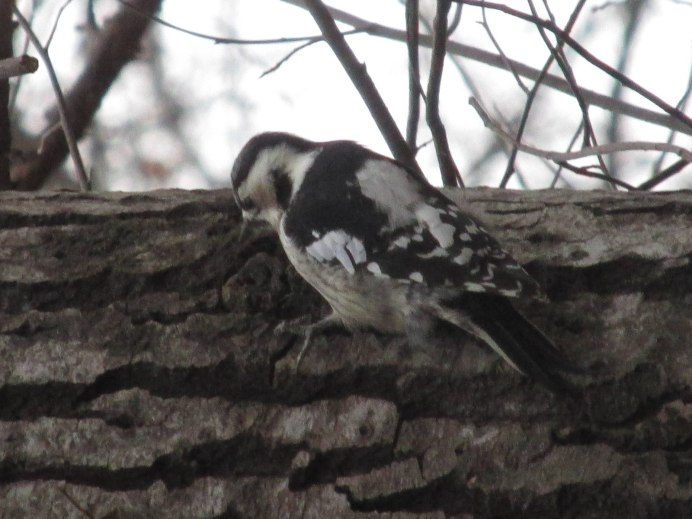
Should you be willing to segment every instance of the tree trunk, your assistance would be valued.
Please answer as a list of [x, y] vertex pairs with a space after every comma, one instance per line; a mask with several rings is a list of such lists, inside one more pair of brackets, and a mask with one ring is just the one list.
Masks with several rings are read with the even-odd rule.
[[585, 371], [574, 378], [584, 395], [574, 400], [557, 397], [516, 373], [472, 341], [423, 349], [410, 347], [405, 340], [367, 334], [318, 336], [295, 373], [298, 337], [274, 330], [281, 321], [325, 313], [325, 305], [287, 264], [279, 244], [271, 234], [253, 234], [239, 246], [238, 213], [228, 190], [204, 192], [163, 191], [140, 194], [0, 193], [0, 517], [188, 517], [269, 518], [298, 517], [433, 518], [454, 517], [692, 517], [692, 192], [644, 193], [468, 190], [455, 196], [477, 209], [496, 235], [542, 284], [552, 302], [523, 304], [520, 308]]

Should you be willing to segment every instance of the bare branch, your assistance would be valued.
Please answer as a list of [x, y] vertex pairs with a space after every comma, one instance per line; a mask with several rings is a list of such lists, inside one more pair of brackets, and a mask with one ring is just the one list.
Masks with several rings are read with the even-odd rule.
[[[582, 95], [581, 88], [578, 84], [576, 78], [563, 50], [563, 39], [558, 38], [558, 45], [554, 46], [548, 37], [545, 30], [541, 25], [537, 24], [536, 27], [546, 46], [560, 68], [572, 91], [573, 96], [576, 100], [580, 109], [582, 115], [583, 139], [583, 147], [598, 147], [598, 140], [589, 115], [589, 108]], [[610, 175], [605, 161], [601, 155], [596, 155], [598, 161], [601, 169], [606, 175]], [[533, 0], [527, 0], [529, 6], [534, 17], [539, 18], [534, 5]], [[546, 3], [545, 5], [548, 11], [551, 22], [554, 26], [554, 18]], [[578, 6], [577, 13], [581, 10], [583, 3]], [[613, 187], [610, 183], [607, 187]], [[566, 30], [561, 32], [567, 34]]]
[[45, 43], [44, 48], [48, 51], [52, 42], [53, 38], [58, 26], [61, 17], [65, 9], [73, 0], [65, 0], [62, 6], [60, 7], [53, 24], [48, 38]]
[[516, 142], [515, 138], [501, 127], [497, 122], [492, 119], [478, 101], [474, 98], [470, 98], [469, 103], [477, 112], [486, 127], [490, 129], [509, 143], [517, 146], [519, 150], [557, 162], [562, 162], [602, 154], [608, 154], [625, 151], [663, 151], [676, 154], [688, 162], [692, 162], [692, 152], [680, 146], [668, 143], [640, 141], [612, 143], [601, 145], [586, 147], [576, 151], [560, 152], [549, 151], [525, 144]]
[[452, 3], [448, 0], [438, 0], [436, 13], [433, 25], [433, 45], [430, 72], [426, 97], [426, 118], [432, 134], [443, 183], [446, 186], [464, 186], [461, 177], [450, 151], [445, 128], [442, 122], [439, 112], [439, 94], [446, 51], [447, 31], [447, 16]]
[[451, 22], [449, 23], [447, 31], [447, 36], [448, 38], [456, 31], [460, 24], [463, 4], [457, 2], [455, 11]]
[[406, 0], [406, 21], [408, 60], [408, 77], [409, 81], [408, 88], [408, 112], [406, 134], [406, 140], [410, 149], [417, 151], [417, 135], [420, 113], [420, 103], [421, 91], [419, 57], [419, 30], [418, 26], [419, 10], [419, 4], [418, 0]]
[[[324, 41], [324, 39], [321, 35], [313, 39], [302, 44], [298, 46], [292, 50], [285, 56], [281, 59], [274, 65], [265, 71], [260, 75], [260, 79], [276, 71], [293, 56], [302, 50], [316, 43]], [[353, 30], [343, 32], [344, 37], [345, 36], [365, 32], [365, 29], [351, 29]]]
[[61, 125], [78, 178], [81, 190], [84, 191], [89, 191], [89, 181], [77, 144], [75, 133], [67, 114], [66, 102], [50, 58], [46, 49], [45, 49], [27, 21], [16, 6], [13, 6], [13, 11], [23, 29], [30, 39], [46, 68], [55, 94]]
[[[565, 161], [558, 161], [558, 164], [562, 167], [579, 175], [602, 180], [610, 185], [622, 187], [630, 191], [637, 190], [637, 188], [628, 183], [608, 175], [591, 171], [588, 167], [577, 167]], [[593, 166], [597, 168], [601, 166]]]
[[[466, 86], [474, 97], [480, 97], [480, 93], [472, 78], [468, 73], [461, 60], [455, 55], [449, 51], [449, 46], [454, 44], [454, 42], [447, 40], [447, 57], [452, 63]], [[419, 14], [419, 21], [428, 33], [432, 34], [433, 30], [432, 26], [428, 20], [423, 16]], [[426, 35], [423, 35], [422, 38], [430, 38]], [[457, 4], [461, 6], [463, 4]]]
[[[689, 68], [687, 84], [684, 92], [676, 105], [676, 107], [682, 111], [686, 109], [687, 104], [692, 94], [692, 64]], [[660, 171], [666, 154], [662, 153], [655, 162], [652, 171], [652, 178], [656, 177]], [[676, 136], [676, 130], [671, 130], [668, 135], [667, 142], [673, 142]]]
[[216, 44], [251, 45], [266, 45], [305, 42], [320, 41], [324, 38], [320, 35], [295, 37], [288, 37], [261, 39], [243, 39], [215, 36], [187, 29], [169, 22], [157, 16], [142, 9], [132, 2], [125, 0], [118, 0], [118, 2], [140, 16], [150, 20], [154, 21], [160, 25], [188, 35], [203, 39], [210, 40]]
[[[626, 72], [628, 64], [633, 48], [633, 41], [636, 33], [639, 28], [645, 2], [642, 0], [628, 1], [623, 7], [626, 11], [625, 15], [627, 19], [624, 32], [620, 46], [620, 53], [616, 67], [618, 71]], [[622, 140], [620, 134], [621, 122], [621, 118], [618, 113], [612, 112], [609, 124], [607, 128], [607, 138], [609, 142], [614, 142]], [[608, 169], [612, 175], [618, 176], [618, 164], [615, 155], [608, 156]], [[618, 99], [622, 97], [623, 86], [620, 82], [615, 81], [610, 94], [614, 99]]]
[[368, 74], [364, 64], [360, 63], [346, 42], [325, 5], [319, 0], [305, 0], [304, 4], [310, 12], [318, 25], [325, 39], [340, 62], [363, 99], [394, 157], [419, 175], [424, 176], [417, 163], [413, 151], [408, 146], [372, 80]]
[[[567, 147], [567, 151], [571, 151], [579, 136], [582, 130], [583, 120], [579, 126], [574, 133]], [[560, 178], [563, 167], [562, 165], [558, 165], [558, 167], [552, 180], [550, 186], [551, 189], [556, 186], [557, 182]], [[512, 150], [516, 150], [515, 146]]]
[[[535, 99], [539, 89], [548, 72], [555, 58], [553, 53], [550, 53], [540, 73], [527, 97], [517, 133], [515, 138], [517, 143], [520, 143]], [[499, 187], [505, 188], [509, 181], [514, 171], [514, 166], [518, 150], [517, 146], [513, 146], [509, 161]], [[568, 21], [565, 27], [565, 32], [570, 32], [584, 4], [584, 0], [580, 1], [572, 12]], [[561, 52], [564, 44], [561, 40], [556, 48], [557, 52]], [[553, 181], [555, 182], [559, 174], [559, 169]]]
[[[636, 119], [678, 131], [687, 135], [692, 135], [692, 127], [673, 117], [621, 101], [588, 89], [581, 88], [581, 92], [586, 102], [590, 105], [597, 106], [603, 109], [620, 113]], [[329, 11], [336, 20], [350, 25], [354, 27], [367, 27], [365, 32], [374, 36], [403, 42], [407, 41], [406, 32], [366, 20], [339, 9], [328, 7]], [[447, 53], [456, 55], [494, 67], [502, 69], [507, 69], [501, 56], [475, 47], [448, 40], [447, 45]], [[546, 74], [542, 82], [546, 86], [567, 94], [571, 94], [571, 87], [563, 78], [550, 74]], [[519, 75], [536, 81], [542, 75], [539, 70], [520, 62], [508, 59], [512, 66]], [[432, 37], [425, 34], [419, 34], [419, 40], [420, 46], [432, 48]], [[284, 2], [305, 9], [304, 0], [281, 0]]]
[[[9, 114], [13, 112], [16, 105], [17, 96], [24, 77], [24, 75], [19, 75], [10, 91], [10, 97], [8, 105]], [[18, 54], [22, 55], [27, 54], [30, 43], [28, 36], [25, 36], [22, 43], [22, 47]], [[8, 5], [5, 12], [11, 19], [12, 13], [11, 5]], [[32, 24], [35, 10], [32, 10], [29, 20]], [[7, 32], [8, 36], [14, 32], [14, 26], [10, 25], [10, 32]], [[7, 1], [11, 2], [15, 0], [0, 0], [0, 3]], [[4, 10], [4, 7], [0, 7], [0, 10]], [[0, 34], [2, 34], [3, 30], [0, 30]]]
[[692, 130], [692, 120], [685, 114], [642, 87], [625, 75], [597, 58], [571, 37], [550, 21], [513, 9], [505, 5], [481, 0], [450, 0], [480, 7], [484, 7], [497, 10], [524, 20], [548, 30], [562, 40], [586, 60], [654, 104]]
[[[592, 144], [597, 146], [596, 136], [592, 126], [588, 112], [588, 107], [581, 94], [581, 89], [577, 82], [572, 69], [562, 49], [564, 40], [558, 38], [558, 45], [554, 46], [548, 37], [543, 27], [536, 25], [540, 35], [551, 54], [562, 71], [565, 78], [570, 85], [573, 95], [577, 101], [582, 115], [584, 133], [583, 144], [583, 148]], [[534, 17], [538, 18], [537, 12], [532, 0], [528, 0], [528, 4]], [[605, 163], [601, 157], [597, 157], [603, 170], [607, 172]], [[580, 11], [583, 1], [578, 6]], [[566, 34], [568, 32], [562, 31]]]
[[26, 55], [23, 55], [0, 60], [0, 80], [4, 80], [9, 78], [26, 74], [33, 73], [38, 69], [38, 60], [32, 56]]
[[638, 186], [638, 189], [643, 190], [649, 190], [681, 171], [690, 164], [689, 160], [681, 159], [662, 171], [658, 174]]
[[263, 72], [259, 77], [260, 79], [276, 71], [293, 56], [302, 50], [318, 42], [323, 41], [323, 37], [319, 39], [314, 39], [301, 44], [293, 49], [287, 54], [272, 66], [268, 69]]
[[483, 27], [495, 48], [505, 64], [506, 68], [511, 72], [520, 88], [528, 95], [529, 93], [528, 87], [523, 83], [520, 77], [508, 59], [494, 35], [487, 21], [486, 10], [482, 8], [482, 22], [477, 22]]
[[[135, 15], [131, 10], [123, 8], [115, 14], [98, 34], [89, 61], [79, 77], [66, 96], [67, 110], [74, 128], [76, 138], [80, 138], [92, 120], [103, 97], [124, 66], [134, 57], [139, 48], [139, 43], [148, 25], [148, 18]], [[35, 189], [41, 185], [52, 171], [62, 163], [69, 151], [62, 132], [53, 132], [45, 137], [42, 152], [32, 161], [15, 165], [13, 169], [13, 177], [17, 179], [18, 187], [26, 190]], [[161, 0], [137, 0], [137, 5], [143, 10], [153, 13], [160, 7]], [[45, 127], [51, 128], [57, 123], [53, 115]]]
[[15, 67], [8, 67], [8, 63], [16, 63], [17, 58], [13, 58], [13, 47], [12, 43], [13, 27], [11, 10], [14, 0], [0, 0], [0, 190], [11, 188], [10, 167], [9, 155], [11, 150], [10, 101], [9, 77], [17, 74], [8, 73], [2, 69]]

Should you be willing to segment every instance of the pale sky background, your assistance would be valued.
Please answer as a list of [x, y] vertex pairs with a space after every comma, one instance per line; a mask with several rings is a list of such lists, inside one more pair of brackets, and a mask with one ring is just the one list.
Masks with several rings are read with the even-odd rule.
[[[259, 77], [298, 44], [250, 46], [221, 45], [157, 26], [162, 47], [161, 75], [164, 87], [183, 102], [186, 109], [182, 124], [186, 143], [196, 151], [198, 167], [181, 160], [180, 145], [161, 129], [148, 76], [151, 70], [141, 63], [131, 64], [105, 100], [98, 117], [107, 145], [108, 189], [137, 190], [164, 187], [206, 188], [228, 185], [229, 169], [238, 150], [251, 135], [263, 130], [285, 130], [316, 140], [351, 138], [381, 153], [390, 154], [363, 102], [328, 46], [321, 42], [299, 52], [274, 73]], [[692, 59], [692, 5], [672, 0], [652, 0], [647, 2], [627, 75], [674, 106], [686, 90]], [[200, 2], [165, 0], [161, 18], [191, 30], [219, 36], [258, 38], [315, 35], [320, 33], [307, 11], [276, 0], [207, 0]], [[469, 185], [497, 185], [505, 169], [506, 155], [499, 156], [478, 170], [472, 167], [491, 135], [468, 103], [470, 92], [448, 59], [441, 96], [441, 111], [458, 166]], [[365, 35], [348, 36], [348, 41], [373, 78], [403, 132], [407, 113], [407, 65], [405, 44]], [[580, 118], [575, 99], [546, 88], [533, 112], [527, 142], [545, 148], [564, 152]], [[596, 56], [614, 65], [621, 46], [623, 25], [620, 7], [602, 2], [588, 2], [572, 34]], [[508, 72], [459, 58], [481, 93], [482, 101], [495, 117], [510, 119], [520, 114], [526, 97]], [[508, 57], [541, 69], [548, 53], [533, 25], [487, 10], [488, 22]], [[84, 21], [84, 2], [74, 0], [64, 11], [50, 51], [65, 90], [81, 67], [80, 34], [75, 28]], [[404, 6], [397, 0], [333, 0], [328, 4], [374, 22], [404, 29]], [[44, 109], [54, 101], [45, 92], [48, 82], [42, 69], [23, 83], [18, 103], [27, 113], [26, 125], [35, 130], [42, 127]], [[495, 51], [481, 24], [481, 10], [465, 7], [453, 40]], [[173, 171], [167, 178], [144, 182], [117, 168], [136, 150]], [[580, 86], [609, 93], [613, 80], [573, 54], [568, 54]], [[628, 153], [620, 155], [629, 182], [635, 184], [648, 178], [655, 153]], [[521, 154], [518, 164], [530, 188], [547, 187], [553, 176], [543, 161]], [[623, 134], [627, 140], [666, 141], [669, 130], [623, 117]], [[63, 1], [45, 1], [34, 27], [44, 41]], [[433, 183], [440, 183], [432, 145], [419, 153], [419, 161]], [[573, 8], [575, 1], [555, 0], [550, 4], [559, 25], [563, 26]], [[688, 169], [661, 188], [692, 187], [692, 170]], [[118, 6], [114, 0], [101, 0], [95, 4], [100, 23]], [[573, 185], [587, 189], [601, 184], [568, 173], [565, 178]], [[637, 94], [628, 92], [625, 99], [644, 108], [656, 108]], [[589, 111], [595, 126], [608, 115], [594, 107]], [[692, 138], [678, 136], [676, 143], [691, 148]], [[429, 140], [429, 131], [421, 125], [419, 142]], [[139, 124], [136, 138], [122, 128]], [[88, 163], [89, 141], [80, 144]], [[525, 2], [510, 2], [517, 9], [528, 10]], [[427, 50], [421, 53], [422, 64], [427, 64]], [[520, 187], [515, 176], [509, 187]], [[428, 71], [421, 71], [424, 87]]]

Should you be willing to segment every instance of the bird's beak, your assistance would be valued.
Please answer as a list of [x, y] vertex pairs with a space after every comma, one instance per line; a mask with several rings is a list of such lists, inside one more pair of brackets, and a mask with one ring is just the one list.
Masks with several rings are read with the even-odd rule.
[[241, 223], [241, 227], [238, 235], [237, 242], [240, 246], [246, 241], [253, 239], [254, 235], [258, 234], [258, 230], [260, 233], [265, 230], [271, 232], [266, 221], [255, 219], [248, 219], [244, 218]]
[[241, 222], [241, 226], [240, 231], [238, 235], [238, 240], [237, 238], [238, 243], [243, 243], [247, 237], [248, 233], [248, 227], [249, 221], [245, 219], [244, 218]]

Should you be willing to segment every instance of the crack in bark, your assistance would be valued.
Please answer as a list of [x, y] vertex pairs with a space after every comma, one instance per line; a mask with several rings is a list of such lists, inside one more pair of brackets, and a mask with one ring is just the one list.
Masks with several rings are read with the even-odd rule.
[[14, 460], [10, 457], [0, 461], [0, 482], [7, 484], [18, 481], [51, 480], [63, 480], [69, 483], [96, 486], [105, 490], [118, 491], [145, 489], [158, 480], [163, 481], [168, 489], [187, 487], [196, 479], [211, 476], [261, 476], [284, 475], [288, 473], [291, 462], [299, 446], [270, 446], [263, 439], [249, 435], [240, 435], [229, 440], [218, 440], [199, 443], [188, 448], [157, 456], [150, 466], [142, 466], [120, 469], [113, 469], [64, 463], [37, 467], [25, 466], [23, 462]]
[[684, 299], [692, 290], [692, 277], [690, 273], [692, 261], [692, 254], [673, 259], [679, 266], [662, 268], [659, 261], [632, 255], [625, 255], [615, 259], [584, 267], [546, 265], [537, 261], [525, 265], [526, 270], [539, 280], [551, 300], [556, 302], [574, 298], [581, 293], [592, 293], [601, 296], [611, 296], [621, 294], [642, 292], [647, 299]]

